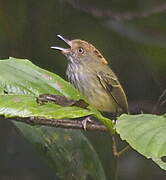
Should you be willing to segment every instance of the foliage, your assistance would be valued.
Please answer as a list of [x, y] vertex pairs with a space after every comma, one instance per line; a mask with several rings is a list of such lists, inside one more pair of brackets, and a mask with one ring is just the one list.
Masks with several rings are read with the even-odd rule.
[[155, 162], [162, 168], [166, 170], [166, 163], [164, 159], [166, 156], [166, 137], [165, 139], [166, 133], [166, 115], [160, 116], [149, 114], [141, 114], [139, 115], [122, 115], [118, 120], [116, 125], [116, 129], [122, 139], [122, 140], [126, 140], [134, 149], [143, 155], [148, 158], [150, 158]]
[[[94, 109], [90, 107], [86, 109], [74, 106], [68, 107], [62, 107], [59, 105], [48, 103], [41, 105], [37, 103], [36, 99], [40, 94], [47, 93], [65, 96], [72, 99], [78, 100], [84, 98], [70, 84], [58, 76], [42, 69], [36, 66], [27, 60], [11, 58], [9, 60], [0, 60], [0, 115], [8, 118], [25, 117], [40, 117], [61, 119], [68, 118], [72, 119], [94, 114], [95, 116], [110, 122]], [[32, 143], [37, 151], [38, 151], [51, 167], [55, 169], [58, 173], [57, 175], [63, 179], [72, 179], [76, 177], [82, 180], [86, 179], [87, 177], [91, 177], [94, 179], [105, 179], [105, 175], [101, 164], [95, 151], [85, 136], [80, 131], [76, 131], [57, 129], [49, 127], [35, 127], [19, 122], [14, 122], [15, 126], [18, 128], [22, 135]]]
[[[68, 118], [71, 119], [82, 117], [89, 115], [94, 116], [107, 126], [110, 131], [114, 131], [112, 122], [108, 119], [104, 117], [96, 110], [90, 106], [86, 109], [74, 106], [63, 107], [56, 104], [48, 103], [41, 105], [37, 103], [36, 99], [40, 94], [47, 93], [59, 95], [77, 100], [82, 99], [87, 100], [81, 96], [77, 90], [73, 88], [70, 84], [55, 74], [42, 69], [36, 66], [29, 61], [20, 59], [10, 58], [9, 60], [0, 60], [0, 115], [11, 118], [18, 117], [40, 117], [60, 119]], [[69, 173], [73, 172], [73, 176], [80, 177], [80, 179], [86, 179], [87, 176], [91, 176], [95, 179], [105, 179], [103, 168], [93, 148], [87, 139], [82, 134], [80, 131], [65, 130], [61, 130], [53, 128], [43, 127], [33, 127], [23, 123], [13, 122], [18, 127], [20, 131], [46, 159], [49, 165], [57, 170], [58, 170], [60, 178], [61, 177], [70, 179]], [[118, 118], [116, 126], [117, 133], [119, 133], [122, 140], [126, 140], [133, 148], [143, 155], [157, 163], [161, 168], [166, 169], [165, 161], [163, 160], [166, 155], [166, 142], [165, 138], [166, 126], [166, 116], [161, 116], [146, 114], [142, 114], [140, 115], [123, 115]], [[64, 167], [64, 163], [71, 163], [71, 169], [67, 169]], [[79, 170], [75, 171], [77, 165], [75, 157], [79, 159]]]

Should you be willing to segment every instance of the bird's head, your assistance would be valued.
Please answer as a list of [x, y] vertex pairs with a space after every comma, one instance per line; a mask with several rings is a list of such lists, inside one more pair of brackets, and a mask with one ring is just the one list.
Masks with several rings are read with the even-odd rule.
[[73, 40], [69, 40], [65, 38], [60, 35], [57, 35], [57, 36], [70, 46], [68, 47], [70, 48], [65, 48], [54, 46], [50, 47], [57, 50], [59, 50], [68, 58], [70, 62], [75, 63], [97, 62], [103, 64], [107, 64], [107, 61], [105, 59], [97, 49], [91, 44], [85, 41], [77, 39]]

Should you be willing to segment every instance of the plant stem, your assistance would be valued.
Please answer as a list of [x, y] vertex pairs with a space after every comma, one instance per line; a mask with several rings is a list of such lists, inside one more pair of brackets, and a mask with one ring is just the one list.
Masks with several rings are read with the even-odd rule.
[[115, 139], [115, 135], [113, 135], [112, 138], [112, 150], [114, 158], [114, 165], [113, 163], [114, 167], [113, 176], [113, 180], [118, 180], [118, 166], [119, 156], [117, 156], [118, 152], [117, 154], [117, 148]]
[[118, 169], [119, 165], [118, 167], [119, 159], [121, 156], [123, 154], [128, 150], [130, 146], [128, 145], [120, 151], [118, 153], [117, 148], [116, 141], [116, 137], [115, 136], [117, 135], [112, 135], [112, 150], [114, 158], [114, 169], [113, 180], [118, 180], [118, 174], [119, 176]]

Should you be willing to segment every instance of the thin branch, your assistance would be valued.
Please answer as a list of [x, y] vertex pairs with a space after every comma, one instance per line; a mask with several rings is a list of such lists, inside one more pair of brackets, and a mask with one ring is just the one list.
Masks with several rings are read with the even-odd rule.
[[100, 9], [96, 7], [89, 4], [84, 4], [80, 1], [76, 0], [66, 0], [66, 2], [70, 4], [72, 7], [80, 10], [90, 14], [95, 17], [102, 17], [111, 18], [115, 20], [131, 20], [135, 18], [146, 17], [148, 17], [152, 15], [157, 13], [164, 12], [166, 9], [166, 3], [162, 3], [148, 10], [140, 12], [135, 12], [117, 13], [115, 12], [110, 9]]
[[112, 144], [113, 142], [112, 147], [113, 155], [118, 158], [120, 158], [120, 156], [121, 156], [127, 151], [129, 151], [127, 150], [131, 147], [128, 145], [118, 152], [117, 150], [116, 139], [115, 141], [115, 136], [112, 136]]
[[152, 111], [152, 113], [155, 113], [159, 107], [164, 105], [166, 102], [166, 88], [162, 93], [157, 100], [157, 101]]
[[[47, 119], [43, 117], [29, 117], [23, 118], [19, 117], [13, 118], [5, 118], [4, 116], [0, 116], [1, 120], [13, 120], [23, 122], [33, 126], [37, 125], [41, 125], [53, 127], [59, 128], [76, 129], [85, 130], [82, 121], [85, 120], [81, 118], [79, 119], [72, 119], [74, 120], [68, 119], [62, 119], [64, 120], [58, 119]], [[97, 123], [99, 122], [95, 122], [91, 123], [87, 122], [86, 126], [86, 130], [91, 131], [97, 131], [106, 132], [109, 130], [103, 125]]]

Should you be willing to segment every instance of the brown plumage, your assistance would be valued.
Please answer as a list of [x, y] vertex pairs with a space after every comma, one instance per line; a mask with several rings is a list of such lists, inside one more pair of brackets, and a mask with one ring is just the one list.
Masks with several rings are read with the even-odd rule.
[[117, 77], [108, 65], [108, 63], [101, 53], [91, 44], [87, 42], [78, 39], [70, 41], [66, 39], [59, 35], [57, 36], [65, 41], [71, 48], [51, 47], [59, 50], [68, 58], [68, 65], [66, 73], [69, 80], [87, 99], [89, 103], [101, 111], [114, 113], [114, 114], [118, 115], [122, 113], [128, 113], [128, 105], [126, 96], [122, 87]]

